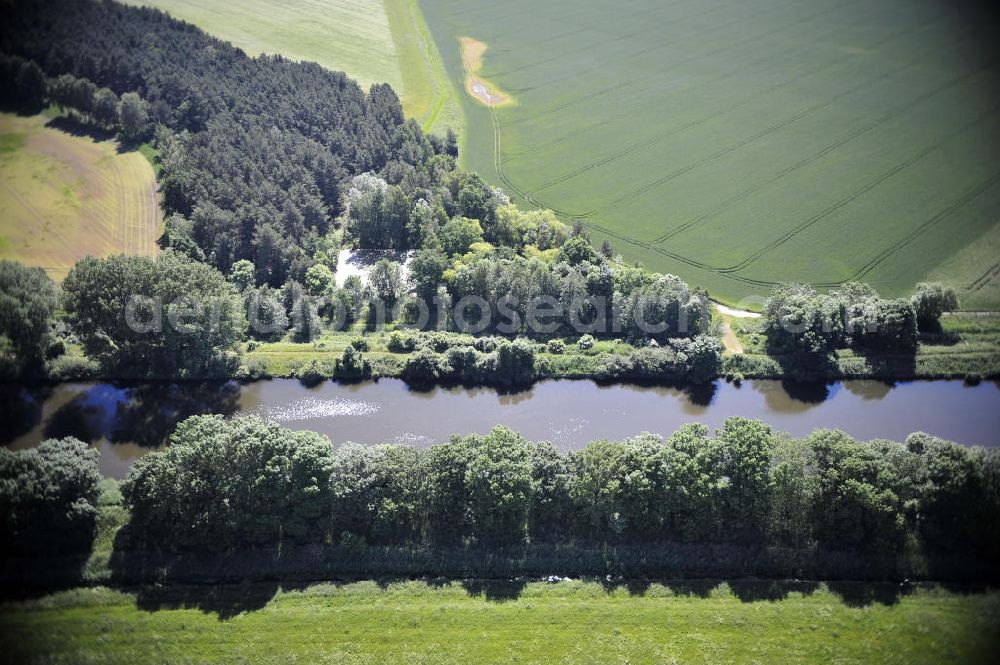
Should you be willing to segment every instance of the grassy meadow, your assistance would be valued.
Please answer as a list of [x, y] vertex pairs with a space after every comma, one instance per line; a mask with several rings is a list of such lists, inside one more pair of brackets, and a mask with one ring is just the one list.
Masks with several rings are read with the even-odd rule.
[[0, 120], [0, 259], [19, 260], [27, 265], [43, 267], [54, 279], [63, 279], [75, 262], [87, 255], [102, 256], [119, 252], [144, 255], [155, 255], [162, 226], [153, 167], [140, 151], [119, 152], [117, 142], [74, 133], [75, 129], [60, 118], [51, 119], [46, 115], [26, 117], [3, 113]]
[[998, 73], [984, 44], [994, 28], [964, 17], [949, 4], [904, 0], [861, 2], [773, 0], [643, 0], [623, 6], [606, 0], [539, 3], [526, 0], [422, 0], [421, 5], [456, 86], [464, 79], [458, 38], [465, 36], [487, 43], [481, 75], [517, 99], [517, 106], [489, 109], [463, 95], [468, 129], [464, 165], [508, 189], [519, 202], [553, 208], [567, 220], [583, 219], [598, 243], [607, 237], [626, 258], [656, 270], [676, 273], [728, 303], [752, 305], [778, 281], [805, 281], [824, 288], [851, 279], [871, 282], [886, 295], [903, 294], [931, 274], [970, 294], [967, 307], [1000, 308], [1000, 272], [981, 248], [983, 238], [996, 238], [1000, 213], [1000, 143], [996, 134]]
[[268, 585], [200, 588], [168, 587], [125, 593], [102, 588], [68, 591], [30, 601], [0, 605], [0, 647], [11, 662], [64, 663], [478, 663], [717, 663], [987, 663], [995, 653], [1000, 597], [995, 593], [963, 595], [932, 588], [880, 601], [832, 591], [822, 585], [767, 583], [730, 584], [709, 582], [617, 586], [572, 580], [557, 584], [495, 585], [467, 581], [438, 584], [424, 582], [325, 584], [285, 592]]
[[249, 0], [241, 2], [182, 0], [128, 0], [129, 4], [153, 6], [177, 18], [193, 23], [212, 35], [232, 43], [252, 56], [262, 53], [277, 54], [297, 60], [314, 61], [332, 70], [345, 71], [365, 88], [376, 82], [387, 82], [397, 89], [401, 88], [402, 78], [388, 19], [381, 0]]
[[444, 66], [441, 55], [425, 21], [417, 0], [384, 0], [385, 10], [388, 16], [402, 77], [402, 99], [405, 113], [418, 120], [425, 131], [440, 131], [445, 128], [452, 128], [463, 138], [465, 120], [459, 95]]

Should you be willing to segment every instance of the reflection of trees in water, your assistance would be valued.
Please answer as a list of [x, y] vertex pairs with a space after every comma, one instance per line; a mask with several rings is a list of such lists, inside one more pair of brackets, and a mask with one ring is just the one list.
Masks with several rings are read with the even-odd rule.
[[116, 387], [110, 384], [100, 383], [83, 387], [69, 399], [58, 406], [46, 420], [43, 432], [45, 438], [59, 438], [72, 436], [90, 444], [102, 438], [109, 439], [114, 426], [115, 411], [118, 404], [127, 398], [127, 389]]
[[895, 381], [861, 380], [852, 380], [842, 382], [843, 387], [849, 392], [865, 400], [880, 400], [887, 396], [895, 386]]
[[0, 384], [0, 421], [3, 425], [0, 429], [0, 443], [7, 444], [32, 430], [41, 421], [42, 413], [42, 405], [52, 391], [49, 387], [35, 390], [29, 390], [17, 384]]
[[768, 410], [780, 413], [803, 413], [820, 404], [830, 397], [830, 386], [824, 382], [803, 382], [767, 380], [754, 380], [749, 382], [752, 389], [761, 394], [764, 398]]
[[145, 447], [156, 447], [162, 445], [178, 423], [189, 416], [210, 413], [232, 415], [238, 408], [239, 386], [233, 383], [197, 382], [186, 384], [140, 384], [124, 388], [98, 384], [78, 395], [55, 411], [45, 425], [44, 434], [46, 438], [73, 436], [88, 442], [106, 439], [114, 443], [132, 443]]
[[128, 401], [119, 405], [117, 411], [117, 423], [110, 438], [112, 442], [132, 442], [142, 446], [158, 446], [164, 443], [179, 422], [193, 415], [210, 414], [232, 415], [238, 410], [240, 389], [238, 384], [230, 382], [198, 382], [187, 384], [143, 384], [131, 389]]
[[530, 399], [534, 394], [534, 386], [516, 386], [507, 388], [497, 388], [496, 391], [498, 393], [499, 403], [503, 406], [514, 406]]
[[691, 406], [698, 408], [690, 408], [686, 403], [684, 406], [685, 413], [701, 414], [710, 406], [718, 391], [718, 381], [700, 384], [692, 384], [685, 387], [683, 392]]

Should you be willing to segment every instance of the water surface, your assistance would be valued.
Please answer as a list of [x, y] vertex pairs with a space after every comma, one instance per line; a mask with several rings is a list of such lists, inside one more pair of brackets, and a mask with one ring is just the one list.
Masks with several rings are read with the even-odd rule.
[[968, 445], [1000, 446], [1000, 386], [990, 382], [968, 387], [959, 381], [921, 381], [890, 384], [874, 381], [847, 381], [824, 385], [797, 385], [768, 380], [746, 381], [740, 387], [720, 382], [692, 390], [624, 385], [602, 386], [589, 381], [558, 380], [541, 382], [522, 392], [502, 393], [490, 388], [437, 387], [426, 391], [413, 390], [400, 380], [388, 379], [351, 385], [326, 382], [310, 389], [289, 378], [247, 384], [207, 382], [118, 386], [105, 383], [69, 383], [35, 390], [10, 385], [0, 391], [0, 441], [13, 448], [31, 447], [46, 438], [73, 435], [98, 447], [104, 474], [123, 478], [135, 457], [161, 446], [177, 422], [195, 413], [254, 413], [293, 429], [316, 430], [340, 442], [429, 444], [447, 440], [452, 434], [483, 433], [502, 423], [534, 440], [549, 440], [566, 451], [600, 438], [619, 439], [645, 431], [668, 434], [687, 422], [701, 422], [715, 429], [734, 414], [762, 419], [779, 430], [799, 437], [821, 427], [838, 427], [860, 439], [883, 438], [902, 440], [913, 431], [924, 431]]

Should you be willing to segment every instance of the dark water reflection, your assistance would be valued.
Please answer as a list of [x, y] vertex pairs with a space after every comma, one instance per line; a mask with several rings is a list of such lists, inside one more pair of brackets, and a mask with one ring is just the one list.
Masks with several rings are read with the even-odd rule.
[[13, 448], [30, 447], [49, 437], [76, 436], [99, 448], [104, 474], [121, 478], [137, 456], [163, 445], [177, 422], [197, 413], [255, 413], [294, 429], [318, 430], [337, 442], [352, 441], [363, 443], [402, 442], [423, 445], [445, 440], [454, 433], [484, 432], [497, 423], [505, 424], [534, 440], [548, 440], [567, 450], [601, 438], [618, 439], [645, 431], [668, 434], [684, 423], [698, 421], [716, 429], [733, 414], [761, 419], [797, 437], [821, 427], [838, 427], [861, 439], [888, 438], [899, 440], [918, 429], [966, 444], [1000, 445], [1000, 386], [992, 382], [970, 387], [958, 381], [884, 383], [870, 380], [808, 385], [749, 380], [739, 387], [721, 382], [694, 389], [593, 384], [588, 381], [546, 381], [522, 391], [501, 393], [489, 388], [436, 387], [416, 392], [397, 379], [353, 384], [323, 383], [310, 389], [293, 380], [275, 380], [246, 385], [212, 382], [125, 385], [97, 384], [65, 384], [35, 389], [12, 386], [0, 387], [0, 441]]

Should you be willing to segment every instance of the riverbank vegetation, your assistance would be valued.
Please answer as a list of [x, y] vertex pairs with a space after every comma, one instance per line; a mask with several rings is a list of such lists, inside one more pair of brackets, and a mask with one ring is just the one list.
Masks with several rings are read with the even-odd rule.
[[[687, 425], [667, 437], [646, 434], [620, 441], [597, 441], [569, 454], [501, 428], [421, 449], [405, 445], [332, 445], [328, 438], [312, 432], [294, 432], [253, 417], [194, 416], [179, 424], [166, 449], [140, 457], [120, 486], [98, 475], [94, 454], [77, 441], [52, 442], [30, 452], [2, 451], [4, 538], [17, 545], [4, 556], [33, 553], [5, 567], [5, 584], [11, 588], [78, 582], [132, 584], [160, 581], [218, 583], [279, 578], [290, 581], [426, 576], [504, 578], [547, 574], [640, 577], [748, 577], [828, 579], [989, 581], [996, 578], [1000, 539], [1000, 456], [996, 449], [968, 448], [924, 434], [912, 434], [905, 442], [857, 441], [840, 431], [818, 430], [800, 440], [781, 435], [760, 421], [732, 417], [714, 435], [701, 425]], [[77, 514], [77, 548], [38, 548], [69, 516]]]

